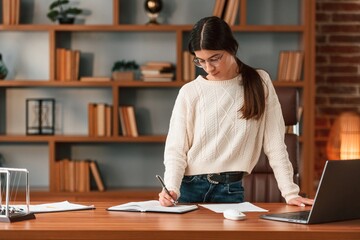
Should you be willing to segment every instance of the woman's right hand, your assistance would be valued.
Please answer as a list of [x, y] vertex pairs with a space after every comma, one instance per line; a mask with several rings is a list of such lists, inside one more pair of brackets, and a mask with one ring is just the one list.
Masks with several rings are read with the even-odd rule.
[[174, 200], [172, 199], [177, 199], [177, 194], [173, 191], [170, 190], [169, 193], [170, 191], [171, 196], [168, 194], [167, 194], [165, 190], [162, 190], [159, 194], [159, 201], [162, 206], [174, 206]]

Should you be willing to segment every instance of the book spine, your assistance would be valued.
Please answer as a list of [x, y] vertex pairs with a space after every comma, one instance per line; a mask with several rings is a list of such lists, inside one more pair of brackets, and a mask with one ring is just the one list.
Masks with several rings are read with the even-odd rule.
[[102, 179], [98, 165], [96, 161], [90, 161], [90, 171], [92, 175], [93, 176], [98, 189], [100, 192], [105, 191], [105, 186]]

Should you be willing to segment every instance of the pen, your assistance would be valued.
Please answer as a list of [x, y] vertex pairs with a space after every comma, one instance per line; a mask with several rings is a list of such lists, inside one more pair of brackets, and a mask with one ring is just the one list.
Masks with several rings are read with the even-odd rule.
[[161, 177], [162, 176], [156, 175], [157, 180], [158, 179], [166, 193], [172, 198], [172, 202], [174, 206], [177, 206], [175, 205], [179, 202], [175, 200], [170, 193], [168, 189], [167, 189], [163, 180]]

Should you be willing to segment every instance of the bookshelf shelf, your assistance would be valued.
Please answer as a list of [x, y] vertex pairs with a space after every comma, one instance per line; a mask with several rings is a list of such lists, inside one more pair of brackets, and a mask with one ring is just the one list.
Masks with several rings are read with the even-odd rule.
[[[189, 31], [192, 29], [192, 25], [160, 25], [156, 26], [138, 25], [133, 24], [121, 25], [68, 25], [64, 26], [60, 25], [20, 25], [0, 25], [0, 30], [19, 31], [81, 31], [88, 31], [111, 32], [126, 31], [124, 32], [140, 31], [147, 32], [145, 31], [158, 32], [156, 31], [162, 32], [167, 31], [171, 32], [178, 31]], [[296, 26], [298, 25], [257, 25], [259, 26], [251, 25], [233, 26], [230, 28], [234, 31], [259, 32], [305, 32], [305, 25]]]
[[[16, 25], [4, 25], [0, 19], [0, 45], [4, 47], [3, 57], [20, 55], [24, 66], [15, 66], [19, 61], [9, 62], [12, 72], [16, 72], [16, 67], [24, 69], [34, 68], [33, 72], [38, 71], [42, 74], [29, 74], [25, 71], [17, 75], [13, 73], [5, 80], [0, 81], [0, 152], [6, 152], [6, 146], [39, 144], [46, 145], [49, 179], [47, 188], [52, 192], [56, 191], [55, 162], [64, 157], [80, 157], [84, 156], [76, 146], [84, 144], [105, 148], [109, 155], [114, 154], [117, 144], [120, 150], [114, 155], [132, 159], [117, 165], [117, 159], [112, 162], [108, 156], [106, 164], [118, 167], [122, 164], [131, 167], [140, 165], [141, 160], [149, 170], [154, 166], [162, 167], [162, 151], [166, 136], [167, 125], [178, 89], [186, 83], [183, 76], [183, 52], [187, 47], [187, 41], [194, 22], [201, 16], [211, 15], [212, 7], [208, 0], [175, 0], [178, 10], [172, 13], [167, 13], [169, 18], [165, 24], [150, 26], [143, 24], [147, 20], [130, 1], [109, 0], [111, 7], [106, 11], [113, 15], [108, 23], [92, 21], [88, 24], [63, 25], [51, 24], [47, 21], [32, 21], [28, 19]], [[302, 162], [302, 191], [312, 195], [313, 168], [314, 164], [312, 155], [314, 142], [313, 129], [314, 94], [313, 90], [314, 76], [314, 3], [310, 0], [297, 0], [287, 1], [285, 5], [290, 6], [300, 20], [266, 22], [254, 20], [253, 8], [259, 0], [240, 0], [239, 15], [232, 29], [240, 40], [239, 56], [245, 55], [244, 61], [255, 67], [261, 67], [274, 73], [278, 60], [278, 48], [283, 47], [300, 49], [305, 52], [302, 81], [293, 82], [275, 80], [276, 76], [272, 76], [274, 85], [282, 87], [290, 86], [299, 88], [304, 112], [300, 139]], [[176, 68], [173, 82], [116, 81], [100, 82], [60, 81], [56, 78], [56, 48], [78, 49], [85, 54], [80, 59], [80, 76], [110, 76], [111, 63], [121, 59], [135, 59], [140, 63], [155, 60], [172, 62]], [[53, 136], [28, 136], [19, 134], [12, 120], [20, 118], [12, 106], [16, 104], [16, 97], [20, 98], [18, 105], [23, 104], [22, 99], [34, 95], [55, 95], [59, 103], [71, 109], [71, 116], [65, 116], [68, 111], [63, 109], [63, 120], [57, 128], [73, 127]], [[91, 102], [104, 102], [113, 106], [112, 135], [107, 137], [89, 137], [86, 126], [86, 104]], [[137, 120], [140, 127], [139, 137], [126, 137], [121, 135], [121, 127], [119, 121], [119, 105], [134, 105], [137, 112]], [[35, 40], [40, 39], [44, 47], [42, 52], [32, 52], [28, 49], [20, 49], [5, 41], [15, 37], [25, 39], [29, 36], [36, 35]], [[276, 8], [280, 7], [278, 2], [271, 0], [272, 8], [259, 10], [277, 15]], [[150, 183], [145, 176], [144, 182], [138, 182], [139, 187], [147, 187], [152, 182], [157, 187], [157, 181], [151, 177]], [[263, 55], [269, 65], [262, 65], [261, 59]], [[149, 158], [157, 159], [156, 163], [147, 163]], [[264, 39], [264, 35], [267, 40], [253, 43], [253, 40]], [[131, 176], [131, 171], [121, 173], [127, 176]], [[191, 3], [191, 9], [182, 6]], [[177, 11], [186, 11], [187, 17]], [[31, 57], [37, 54], [35, 62]], [[196, 74], [201, 74], [201, 70], [197, 70]], [[80, 0], [80, 5], [87, 1]], [[90, 11], [97, 12], [96, 7]], [[295, 39], [295, 43], [287, 45]], [[95, 47], [90, 45], [100, 43]], [[246, 40], [249, 35], [251, 40]], [[57, 93], [63, 93], [64, 97]]]
[[121, 142], [145, 143], [148, 142], [161, 143], [165, 142], [165, 140], [166, 136], [157, 136], [153, 135], [155, 136], [150, 136], [128, 137], [123, 136], [113, 137], [99, 137], [77, 136], [55, 136], [54, 141], [61, 143], [95, 143], [100, 142], [98, 143], [116, 142], [114, 143]]
[[166, 135], [143, 135], [136, 137], [127, 137], [123, 136], [115, 137], [94, 137], [73, 135], [61, 136], [63, 135], [47, 136], [37, 136], [15, 135], [0, 135], [0, 142], [11, 142], [15, 143], [28, 142], [42, 142], [46, 143], [51, 141], [61, 143], [74, 143], [91, 142], [95, 143], [100, 142], [98, 143], [115, 142], [135, 142], [144, 143], [148, 142], [161, 143], [165, 143]]

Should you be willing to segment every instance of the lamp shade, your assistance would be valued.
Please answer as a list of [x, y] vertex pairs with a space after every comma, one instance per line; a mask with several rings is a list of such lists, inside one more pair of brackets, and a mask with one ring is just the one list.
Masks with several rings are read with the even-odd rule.
[[356, 159], [360, 159], [360, 115], [354, 112], [343, 112], [335, 121], [331, 128], [327, 145], [327, 153], [328, 159], [333, 160], [337, 160], [341, 159], [343, 160]]

